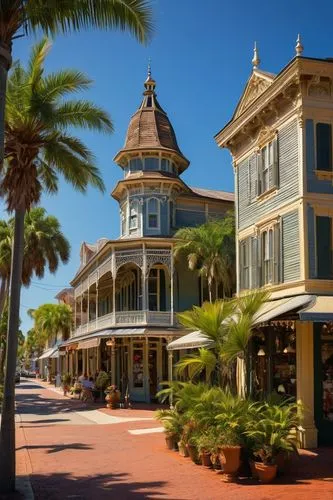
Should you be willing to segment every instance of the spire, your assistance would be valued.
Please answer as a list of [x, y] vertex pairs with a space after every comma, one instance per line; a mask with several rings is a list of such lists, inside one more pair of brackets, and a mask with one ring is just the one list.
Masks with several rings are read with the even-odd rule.
[[147, 78], [150, 79], [151, 77], [151, 59], [149, 56], [148, 63]]
[[258, 53], [257, 45], [255, 41], [254, 44], [254, 53], [253, 57], [252, 62], [253, 69], [257, 69], [260, 63], [260, 59]]
[[147, 77], [144, 84], [147, 93], [147, 91], [153, 94], [156, 84], [155, 80], [152, 78], [151, 73], [151, 59], [149, 56], [147, 71]]
[[295, 51], [296, 49], [296, 57], [301, 56], [304, 49], [303, 44], [302, 46], [300, 34], [299, 33], [296, 42]]

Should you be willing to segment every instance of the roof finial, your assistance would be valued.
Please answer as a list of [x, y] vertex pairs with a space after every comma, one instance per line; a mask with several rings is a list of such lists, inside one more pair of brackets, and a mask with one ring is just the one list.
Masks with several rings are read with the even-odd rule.
[[147, 72], [148, 78], [151, 78], [151, 59], [149, 56], [148, 61], [148, 70]]
[[295, 51], [296, 49], [296, 56], [301, 56], [302, 52], [303, 52], [304, 48], [301, 42], [301, 38], [299, 33], [296, 42]]
[[254, 42], [254, 53], [253, 57], [252, 62], [253, 69], [257, 69], [260, 63], [260, 59], [258, 53], [257, 44], [258, 43]]

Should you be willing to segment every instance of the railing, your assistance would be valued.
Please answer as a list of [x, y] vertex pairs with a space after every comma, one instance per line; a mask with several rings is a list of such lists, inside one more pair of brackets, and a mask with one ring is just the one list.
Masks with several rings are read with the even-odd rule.
[[73, 337], [79, 336], [93, 331], [116, 326], [128, 327], [141, 325], [154, 326], [173, 326], [172, 319], [172, 315], [171, 311], [144, 311], [140, 310], [138, 311], [119, 311], [107, 314], [78, 327], [73, 333]]

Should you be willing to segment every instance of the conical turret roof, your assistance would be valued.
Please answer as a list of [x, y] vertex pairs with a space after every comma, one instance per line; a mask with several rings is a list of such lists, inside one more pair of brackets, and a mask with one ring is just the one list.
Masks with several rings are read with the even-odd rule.
[[138, 110], [134, 114], [131, 118], [126, 135], [125, 144], [121, 151], [115, 156], [115, 161], [119, 160], [127, 152], [132, 152], [136, 150], [154, 151], [159, 150], [164, 150], [176, 154], [181, 162], [183, 171], [188, 166], [189, 162], [184, 156], [179, 148], [174, 130], [170, 121], [167, 115], [158, 102], [155, 91], [156, 83], [152, 77], [149, 69], [147, 78], [144, 84], [145, 90], [143, 94], [143, 99]]

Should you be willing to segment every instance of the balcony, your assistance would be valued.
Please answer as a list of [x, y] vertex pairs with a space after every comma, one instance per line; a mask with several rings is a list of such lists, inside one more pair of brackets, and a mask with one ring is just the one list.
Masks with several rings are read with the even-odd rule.
[[120, 327], [147, 326], [166, 327], [174, 326], [175, 321], [172, 317], [172, 311], [147, 311], [139, 310], [137, 311], [119, 311], [107, 314], [80, 326], [73, 332], [73, 337], [79, 336], [85, 334], [98, 330], [109, 328]]

